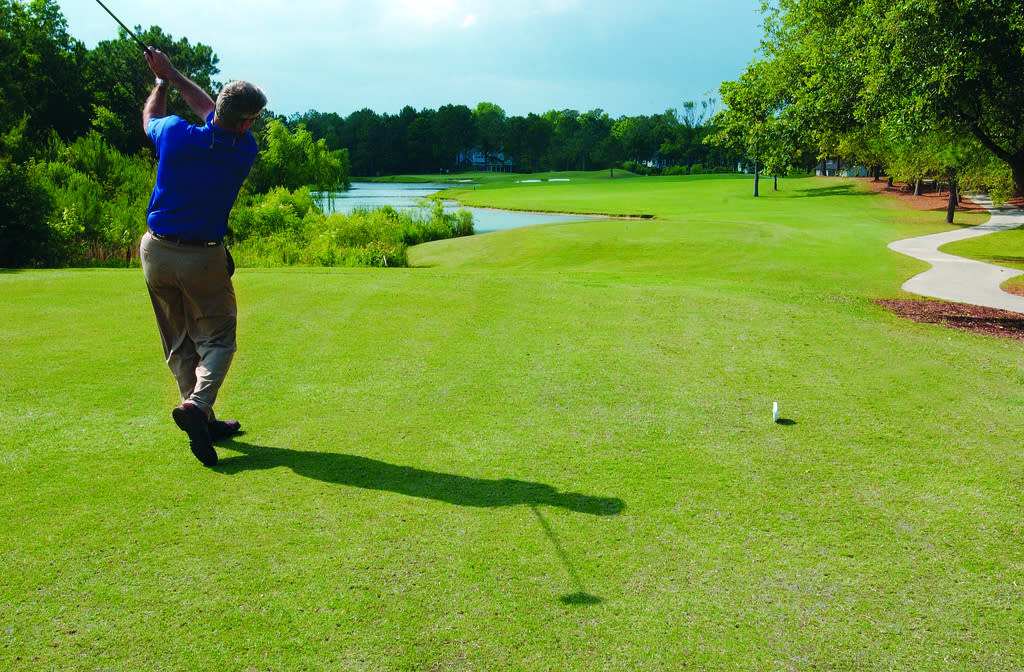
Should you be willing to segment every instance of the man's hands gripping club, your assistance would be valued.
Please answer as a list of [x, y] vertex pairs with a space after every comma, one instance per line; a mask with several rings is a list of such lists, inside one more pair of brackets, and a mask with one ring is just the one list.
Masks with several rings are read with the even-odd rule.
[[[202, 121], [206, 121], [209, 114], [215, 110], [215, 104], [212, 98], [196, 84], [182, 74], [175, 68], [166, 54], [151, 46], [145, 56], [148, 65], [156, 76], [163, 79], [176, 88], [190, 108]], [[156, 86], [147, 100], [143, 110], [143, 125], [145, 129], [150, 119], [166, 116], [166, 103], [167, 87], [161, 86]]]

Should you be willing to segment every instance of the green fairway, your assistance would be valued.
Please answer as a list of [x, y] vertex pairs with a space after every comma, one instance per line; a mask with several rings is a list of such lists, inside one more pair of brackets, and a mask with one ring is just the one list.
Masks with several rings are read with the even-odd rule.
[[1024, 229], [1014, 229], [998, 232], [945, 245], [940, 250], [944, 252], [1011, 268], [1024, 269]]
[[353, 181], [421, 183], [434, 183], [458, 185], [471, 184], [475, 185], [488, 184], [513, 183], [538, 180], [547, 181], [554, 179], [558, 181], [587, 180], [587, 181], [631, 178], [636, 176], [631, 172], [621, 169], [592, 171], [549, 172], [528, 174], [472, 171], [467, 172], [418, 175], [396, 175], [381, 177], [357, 177]]
[[[595, 174], [555, 183], [495, 182], [457, 195], [467, 205], [650, 217], [553, 224], [430, 243], [409, 250], [409, 269], [238, 269], [239, 350], [217, 407], [221, 418], [239, 418], [247, 433], [219, 447], [220, 466], [203, 469], [170, 418], [176, 388], [165, 364], [140, 270], [1, 271], [0, 540], [0, 670], [1020, 670], [1024, 627], [1023, 361], [1020, 343], [898, 320], [872, 299], [901, 297], [900, 284], [927, 266], [885, 248], [892, 240], [944, 230], [943, 213], [912, 211], [850, 179], [764, 180], [757, 200], [749, 176], [601, 179]], [[770, 421], [776, 400], [784, 422]]]

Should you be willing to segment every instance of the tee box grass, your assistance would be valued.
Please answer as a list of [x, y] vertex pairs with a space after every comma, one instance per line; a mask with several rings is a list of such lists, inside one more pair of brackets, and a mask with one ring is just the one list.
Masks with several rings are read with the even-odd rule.
[[[1018, 343], [900, 321], [875, 304], [924, 265], [886, 249], [891, 240], [943, 230], [942, 213], [917, 213], [846, 180], [788, 180], [754, 200], [749, 178], [705, 177], [497, 184], [459, 193], [467, 204], [647, 216], [538, 226], [413, 247], [410, 269], [238, 269], [239, 351], [218, 403], [220, 417], [239, 417], [247, 433], [220, 447], [220, 466], [203, 469], [170, 419], [175, 387], [164, 363], [139, 270], [12, 271], [0, 274], [2, 403], [0, 407], [0, 555], [0, 669], [135, 670], [625, 670], [664, 669], [1009, 670], [1019, 668], [1024, 607], [1022, 529], [1022, 358]], [[770, 421], [775, 400], [785, 423]]]

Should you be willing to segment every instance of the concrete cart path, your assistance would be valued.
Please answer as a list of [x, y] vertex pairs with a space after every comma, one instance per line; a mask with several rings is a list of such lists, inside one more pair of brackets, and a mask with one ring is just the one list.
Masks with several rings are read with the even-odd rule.
[[932, 268], [908, 280], [902, 287], [905, 291], [929, 297], [1017, 312], [1024, 314], [1024, 297], [1003, 292], [999, 286], [1008, 279], [1024, 273], [1020, 270], [1006, 268], [982, 262], [967, 259], [938, 251], [939, 247], [948, 243], [1024, 226], [1024, 210], [1011, 206], [994, 206], [986, 196], [974, 196], [970, 199], [990, 211], [992, 217], [987, 223], [972, 227], [897, 241], [887, 245], [890, 249], [932, 264]]

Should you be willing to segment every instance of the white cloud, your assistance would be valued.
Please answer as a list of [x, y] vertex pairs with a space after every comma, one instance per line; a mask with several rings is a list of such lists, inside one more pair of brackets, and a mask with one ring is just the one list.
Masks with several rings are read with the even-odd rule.
[[460, 17], [464, 15], [464, 1], [452, 0], [387, 0], [376, 4], [382, 9], [386, 23], [396, 27], [400, 30], [404, 27], [427, 29], [442, 28], [457, 25]]
[[[601, 106], [613, 114], [656, 113], [716, 88], [722, 78], [736, 78], [752, 57], [760, 37], [759, 0], [415, 0], [304, 0], [299, 11], [294, 0], [176, 0], [172, 3], [139, 3], [128, 0], [103, 0], [129, 25], [160, 26], [170, 35], [210, 45], [221, 59], [219, 81], [240, 78], [258, 82], [270, 94], [274, 111], [289, 113], [313, 108], [346, 114], [363, 107], [394, 114], [406, 103], [418, 108], [456, 102], [470, 105], [487, 99], [516, 114], [565, 107], [583, 110]], [[117, 27], [95, 2], [59, 0], [71, 33], [91, 46], [117, 36]]]

